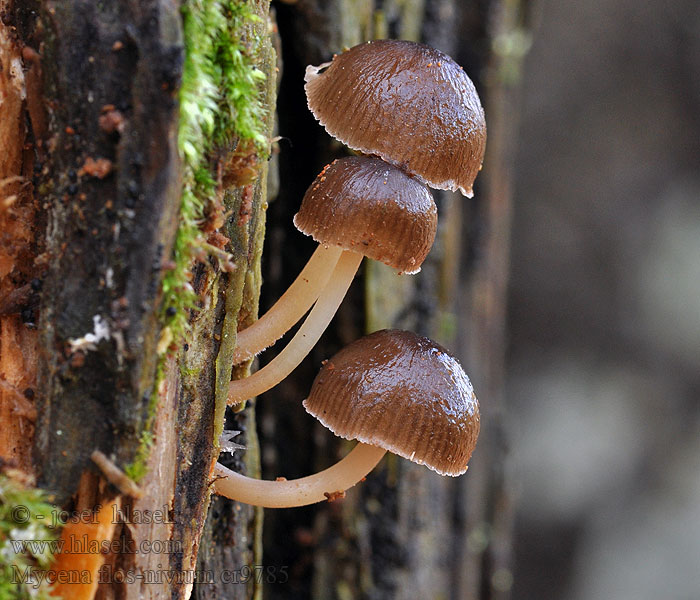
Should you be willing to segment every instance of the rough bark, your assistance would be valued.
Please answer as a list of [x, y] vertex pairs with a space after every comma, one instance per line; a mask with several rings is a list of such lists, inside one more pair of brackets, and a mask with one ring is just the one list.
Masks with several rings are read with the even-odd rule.
[[[43, 350], [39, 365], [40, 397], [36, 449], [42, 472], [41, 482], [62, 502], [75, 491], [81, 472], [90, 465], [90, 453], [98, 448], [122, 466], [133, 462], [139, 447], [155, 372], [158, 326], [156, 315], [162, 261], [169, 255], [175, 230], [180, 186], [176, 143], [178, 86], [183, 50], [177, 7], [154, 2], [102, 4], [79, 1], [46, 3], [40, 19], [44, 37], [40, 47], [46, 84], [45, 99], [50, 114], [42, 198], [48, 217], [46, 240], [48, 257], [40, 326]], [[111, 111], [121, 114], [121, 130], [106, 131], [99, 118]], [[107, 328], [102, 340], [80, 345], [87, 333], [98, 333], [101, 327]]]
[[[3, 72], [2, 142], [10, 148], [2, 163], [2, 172], [31, 179], [33, 158], [35, 166], [32, 187], [41, 204], [36, 219], [31, 194], [23, 195], [23, 180], [3, 180], [3, 198], [14, 205], [2, 213], [4, 235], [2, 253], [3, 282], [0, 333], [3, 374], [0, 403], [3, 419], [0, 456], [30, 470], [31, 423], [38, 409], [34, 458], [40, 484], [60, 507], [88, 509], [112, 502], [116, 492], [121, 492], [122, 515], [115, 537], [128, 549], [146, 540], [174, 544], [175, 551], [110, 554], [97, 597], [187, 597], [192, 587], [196, 559], [209, 501], [209, 473], [218, 455], [214, 438], [221, 425], [237, 325], [257, 315], [267, 164], [238, 188], [224, 181], [219, 189], [227, 212], [217, 242], [226, 239], [236, 267], [232, 272], [222, 272], [216, 259], [207, 258], [193, 266], [192, 284], [199, 297], [197, 309], [191, 312], [188, 342], [174, 341], [161, 365], [161, 280], [170, 260], [181, 198], [180, 159], [177, 149], [178, 101], [184, 50], [179, 2], [100, 3], [79, 1], [2, 4], [10, 36], [2, 28], [0, 59], [18, 64]], [[248, 3], [260, 18], [239, 34], [265, 38], [258, 65], [268, 76], [264, 103], [274, 107], [275, 59], [269, 40], [268, 1]], [[145, 457], [145, 475], [140, 480], [141, 498], [108, 484], [90, 457], [99, 449], [123, 471]], [[213, 173], [235, 151], [237, 138], [210, 156]], [[234, 515], [246, 526], [256, 527], [256, 512], [238, 506]], [[235, 555], [248, 558], [252, 545], [236, 533]], [[143, 523], [127, 516], [159, 510], [166, 518]], [[32, 366], [38, 362], [35, 408], [30, 401], [36, 375]], [[241, 441], [254, 446], [255, 427]], [[229, 180], [242, 181], [233, 166], [227, 173]], [[26, 85], [16, 83], [22, 72], [21, 55], [24, 61]], [[38, 297], [32, 277], [41, 281], [41, 304]], [[38, 332], [24, 325], [37, 316]], [[233, 419], [242, 422], [252, 414], [251, 409]]]
[[38, 348], [38, 337], [34, 322], [34, 310], [38, 299], [36, 282], [32, 288], [32, 281], [39, 274], [33, 262], [38, 250], [35, 237], [36, 208], [31, 186], [33, 154], [25, 145], [28, 134], [25, 117], [26, 81], [36, 77], [36, 68], [30, 67], [26, 74], [23, 69], [20, 32], [9, 16], [14, 6], [7, 0], [0, 2], [0, 155], [0, 422], [4, 423], [0, 431], [0, 457], [10, 463], [28, 473], [32, 472], [31, 447], [36, 411], [33, 402], [36, 379], [36, 356]]
[[[170, 255], [177, 222], [180, 193], [179, 164], [176, 143], [178, 116], [177, 102], [183, 50], [178, 6], [159, 2], [131, 4], [74, 1], [42, 4], [35, 48], [41, 56], [49, 127], [43, 145], [43, 168], [39, 188], [48, 222], [45, 234], [47, 265], [43, 283], [40, 328], [42, 347], [39, 364], [39, 416], [35, 446], [40, 485], [51, 492], [59, 506], [88, 508], [109, 502], [115, 490], [99, 487], [99, 477], [85, 475], [96, 469], [89, 456], [98, 449], [123, 469], [135, 461], [151, 426], [150, 402], [156, 371], [162, 265]], [[157, 441], [151, 454], [149, 475], [141, 483], [147, 491], [143, 498], [124, 504], [124, 509], [163, 509], [168, 521], [179, 522], [172, 503], [175, 474], [177, 395], [178, 379], [166, 375], [164, 391], [158, 398], [154, 431]], [[140, 597], [138, 586], [127, 586], [112, 575], [120, 569], [127, 573], [138, 567], [144, 573], [164, 558], [152, 553], [123, 555], [108, 557], [109, 571], [98, 594], [109, 596], [120, 590], [125, 597]], [[119, 527], [118, 539], [138, 543], [143, 539], [171, 540], [172, 523], [126, 523]], [[171, 586], [150, 585], [144, 591], [157, 597]], [[88, 333], [99, 338], [90, 344]]]

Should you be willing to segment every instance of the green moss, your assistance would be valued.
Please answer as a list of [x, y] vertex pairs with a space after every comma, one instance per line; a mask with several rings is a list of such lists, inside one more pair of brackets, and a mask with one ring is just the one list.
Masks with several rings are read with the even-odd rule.
[[157, 405], [159, 398], [158, 390], [163, 379], [165, 370], [165, 361], [161, 359], [158, 363], [154, 386], [152, 391], [149, 397], [147, 409], [147, 419], [140, 436], [139, 447], [133, 462], [125, 467], [125, 474], [134, 481], [137, 482], [147, 473], [147, 465], [150, 451], [154, 441], [154, 437], [152, 432], [155, 418]]
[[[265, 229], [265, 212], [267, 204], [269, 168], [262, 167], [257, 174], [257, 179], [252, 187], [251, 220], [243, 226], [233, 221], [226, 226], [226, 234], [235, 248], [247, 249], [247, 268], [238, 270], [228, 278], [225, 295], [225, 314], [221, 332], [221, 342], [216, 362], [215, 424], [214, 440], [217, 445], [223, 425], [230, 379], [245, 376], [249, 373], [249, 362], [232, 368], [232, 358], [236, 344], [238, 327], [248, 327], [257, 317], [260, 289], [262, 283], [261, 262]], [[269, 41], [263, 41], [266, 34], [266, 24], [260, 21], [246, 28], [248, 37], [257, 39], [255, 55], [258, 66], [270, 75], [260, 84], [261, 92], [260, 98], [265, 106], [274, 106], [276, 102], [276, 73], [277, 56]], [[239, 211], [242, 199], [240, 194], [228, 191], [225, 198], [226, 207], [236, 215]], [[272, 137], [274, 119], [268, 114], [263, 122], [265, 137]], [[246, 401], [233, 408], [238, 411], [245, 409]], [[266, 10], [264, 3], [261, 10]]]
[[198, 377], [202, 369], [195, 367], [189, 367], [181, 366], [180, 370], [181, 378], [184, 379], [194, 379]]
[[147, 473], [147, 464], [151, 448], [154, 441], [154, 437], [151, 429], [145, 429], [141, 432], [139, 448], [133, 462], [125, 467], [124, 473], [131, 479], [136, 482], [140, 481]]
[[214, 443], [217, 448], [219, 444], [219, 438], [223, 430], [225, 413], [227, 404], [228, 389], [232, 371], [232, 363], [231, 359], [236, 343], [236, 332], [239, 312], [243, 303], [243, 298], [246, 276], [246, 270], [238, 269], [232, 275], [229, 280], [226, 292], [224, 322], [222, 326], [222, 337], [216, 364], [215, 408], [214, 421]]
[[189, 333], [191, 312], [198, 309], [197, 297], [189, 282], [195, 251], [207, 248], [206, 239], [201, 227], [206, 218], [207, 209], [218, 193], [214, 155], [220, 150], [232, 151], [234, 143], [246, 142], [259, 158], [266, 159], [269, 154], [269, 139], [265, 124], [265, 111], [260, 95], [265, 75], [253, 65], [262, 41], [258, 38], [244, 39], [244, 32], [253, 32], [254, 28], [248, 26], [261, 20], [243, 0], [185, 0], [182, 5], [185, 57], [180, 95], [180, 119], [178, 135], [178, 147], [183, 165], [183, 185], [178, 227], [173, 249], [173, 266], [165, 274], [162, 283], [162, 301], [159, 317], [163, 327], [159, 349], [159, 362], [147, 412], [147, 418], [137, 457], [124, 471], [137, 482], [145, 473], [152, 440], [151, 431], [158, 401], [158, 391], [165, 372], [164, 363], [172, 349], [180, 347], [182, 339]]
[[196, 296], [188, 283], [189, 271], [196, 248], [204, 246], [204, 237], [200, 227], [206, 216], [206, 208], [217, 192], [217, 183], [213, 174], [212, 156], [215, 149], [228, 147], [236, 140], [251, 142], [258, 155], [266, 157], [269, 152], [269, 139], [265, 134], [263, 105], [260, 99], [261, 83], [266, 77], [253, 63], [260, 40], [246, 41], [240, 38], [246, 23], [259, 21], [259, 17], [253, 13], [247, 3], [233, 0], [185, 0], [182, 9], [186, 53], [180, 95], [180, 119], [178, 145], [183, 163], [183, 190], [178, 229], [173, 251], [174, 267], [165, 276], [162, 284], [163, 298], [161, 319], [173, 340], [180, 340], [187, 331], [190, 311], [196, 308]]
[[[49, 598], [47, 583], [22, 581], [34, 569], [47, 569], [52, 561], [52, 542], [57, 536], [57, 530], [53, 527], [56, 510], [46, 499], [43, 491], [32, 488], [26, 488], [5, 475], [0, 475], [0, 600], [16, 600]], [[31, 542], [31, 547], [23, 547], [22, 542]]]

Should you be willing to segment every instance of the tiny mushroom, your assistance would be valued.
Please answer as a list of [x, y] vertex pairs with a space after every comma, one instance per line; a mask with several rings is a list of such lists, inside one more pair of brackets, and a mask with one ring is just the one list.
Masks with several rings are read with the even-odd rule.
[[[312, 269], [308, 265], [297, 280], [275, 305], [256, 323], [240, 332], [233, 363], [246, 359], [273, 343], [315, 303], [308, 316], [294, 337], [274, 360], [251, 376], [229, 383], [228, 404], [236, 404], [266, 391], [284, 379], [311, 350], [331, 320], [347, 291], [364, 256], [386, 263], [400, 272], [417, 273], [434, 240], [437, 226], [437, 210], [431, 194], [423, 184], [383, 161], [372, 157], [346, 157], [328, 165], [310, 186], [294, 219], [297, 228], [317, 241], [320, 246], [314, 255]], [[305, 296], [303, 279], [307, 278], [309, 270], [313, 270], [321, 285], [307, 286]]]
[[486, 139], [486, 127], [484, 113], [475, 87], [462, 68], [449, 56], [426, 45], [402, 40], [377, 40], [358, 45], [333, 57], [332, 62], [306, 67], [305, 86], [309, 108], [328, 133], [347, 145], [366, 154], [378, 155], [435, 188], [457, 190], [469, 197], [473, 195], [472, 186], [483, 161]]
[[340, 437], [359, 440], [357, 446], [342, 460], [324, 471], [296, 480], [261, 481], [234, 472], [216, 463], [214, 489], [219, 494], [245, 503], [274, 508], [301, 506], [341, 496], [344, 491], [358, 482], [375, 467], [387, 450], [445, 475], [456, 476], [464, 473], [476, 443], [480, 427], [479, 405], [469, 379], [456, 359], [440, 346], [428, 339], [407, 331], [383, 330], [364, 337], [347, 346], [325, 363], [314, 381], [309, 396], [303, 403], [307, 411]]

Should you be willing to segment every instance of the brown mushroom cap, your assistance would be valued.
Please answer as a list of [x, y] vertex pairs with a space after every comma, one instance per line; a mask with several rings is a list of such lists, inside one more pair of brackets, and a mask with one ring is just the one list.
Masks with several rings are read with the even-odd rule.
[[367, 157], [349, 157], [334, 161], [322, 171], [306, 192], [299, 211], [294, 218], [295, 227], [320, 243], [340, 246], [385, 263], [401, 272], [414, 273], [419, 270], [434, 241], [437, 225], [437, 210], [431, 194], [425, 186], [396, 168], [377, 158]]
[[329, 133], [348, 146], [368, 154], [375, 154], [420, 178], [430, 186], [440, 189], [460, 190], [466, 196], [472, 197], [472, 186], [483, 161], [486, 139], [486, 128], [484, 114], [474, 85], [460, 66], [444, 53], [422, 44], [398, 40], [378, 40], [359, 45], [334, 57], [331, 63], [307, 67], [305, 89], [310, 110]]
[[445, 349], [428, 339], [407, 331], [382, 330], [361, 338], [343, 349], [326, 362], [314, 381], [309, 397], [303, 403], [307, 411], [338, 436], [381, 447], [419, 464], [424, 464], [440, 474], [455, 476], [464, 473], [477, 440], [480, 427], [479, 406], [470, 381], [458, 362]]

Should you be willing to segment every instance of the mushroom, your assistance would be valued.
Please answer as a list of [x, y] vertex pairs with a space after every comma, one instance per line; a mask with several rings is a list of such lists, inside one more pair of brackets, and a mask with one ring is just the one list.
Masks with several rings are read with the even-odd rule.
[[[313, 269], [319, 278], [324, 266], [331, 272], [320, 292], [299, 292], [302, 284], [296, 282], [272, 309], [256, 324], [241, 332], [233, 362], [238, 362], [263, 349], [284, 333], [282, 326], [289, 327], [316, 301], [308, 316], [294, 337], [276, 358], [263, 368], [249, 377], [231, 382], [229, 387], [228, 404], [235, 404], [264, 392], [285, 378], [301, 361], [316, 343], [337, 310], [364, 256], [386, 263], [400, 272], [417, 273], [434, 240], [437, 226], [437, 208], [426, 186], [376, 157], [347, 157], [336, 161], [326, 167], [307, 190], [294, 222], [299, 230], [315, 239], [325, 251], [314, 255]], [[280, 327], [271, 319], [279, 319]]]
[[262, 481], [236, 473], [216, 463], [214, 492], [242, 502], [273, 508], [301, 506], [337, 497], [371, 471], [387, 450], [445, 475], [456, 476], [464, 473], [477, 440], [480, 427], [479, 405], [469, 379], [456, 359], [435, 342], [407, 331], [381, 330], [360, 339], [347, 346], [325, 363], [313, 383], [309, 396], [303, 403], [307, 411], [338, 436], [360, 442], [347, 456], [331, 467], [314, 475], [295, 480]]
[[484, 113], [474, 85], [461, 67], [445, 54], [426, 45], [403, 40], [378, 40], [361, 44], [333, 57], [332, 62], [307, 67], [305, 76], [308, 105], [314, 115], [330, 134], [345, 144], [364, 153], [377, 155], [438, 189], [459, 190], [468, 197], [473, 197], [472, 186], [483, 161], [486, 139], [486, 129]]

